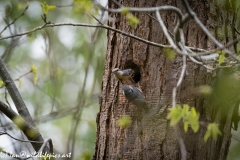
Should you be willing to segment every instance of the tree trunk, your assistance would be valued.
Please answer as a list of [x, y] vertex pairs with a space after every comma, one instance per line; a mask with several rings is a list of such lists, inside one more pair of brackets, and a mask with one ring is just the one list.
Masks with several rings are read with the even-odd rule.
[[[177, 56], [172, 62], [166, 58], [163, 48], [155, 47], [116, 33], [112, 31], [108, 31], [108, 42], [103, 80], [102, 85], [102, 93], [100, 97], [100, 111], [97, 117], [97, 137], [94, 159], [100, 160], [109, 159], [130, 159], [143, 160], [166, 159], [170, 160], [181, 159], [181, 154], [179, 145], [173, 130], [166, 118], [169, 108], [172, 102], [172, 90], [176, 85], [182, 69], [182, 56]], [[204, 97], [196, 95], [193, 91], [199, 86], [210, 82], [212, 76], [207, 73], [206, 69], [188, 60], [186, 74], [182, 84], [177, 93], [177, 103], [184, 104], [195, 107], [200, 114], [200, 121], [205, 123], [216, 122], [221, 122], [221, 132], [224, 134], [215, 141], [211, 138], [205, 143], [203, 139], [207, 127], [201, 126], [196, 135], [191, 129], [186, 134], [182, 129], [180, 131], [187, 149], [187, 159], [201, 160], [206, 159], [224, 159], [226, 158], [231, 136], [230, 130], [231, 122], [227, 118], [223, 118], [216, 111], [212, 114], [211, 106]], [[159, 24], [155, 19], [149, 16], [156, 17], [154, 13], [132, 13], [140, 19], [140, 24], [135, 28], [130, 27], [127, 23], [125, 17], [120, 14], [114, 13], [109, 13], [110, 18], [117, 20], [114, 22], [109, 22], [109, 25], [117, 29], [130, 33], [148, 40], [162, 44], [168, 44]], [[143, 110], [126, 101], [122, 93], [122, 84], [118, 83], [111, 72], [112, 69], [117, 67], [123, 69], [130, 68], [134, 69], [135, 73], [134, 81], [139, 81], [140, 85], [147, 102], [149, 103], [150, 113], [146, 114]], [[187, 46], [197, 47], [207, 49], [215, 48], [212, 44], [193, 20], [190, 20], [184, 27], [185, 38]], [[123, 0], [121, 5], [129, 7], [152, 7], [166, 5], [172, 5], [184, 10], [183, 4], [177, 0], [167, 1], [157, 0]], [[208, 2], [198, 1], [193, 1], [189, 3], [200, 19], [208, 28], [211, 25], [209, 21], [210, 10]], [[171, 12], [162, 11], [161, 16], [169, 31], [173, 33], [173, 30], [177, 22], [177, 15]], [[123, 115], [129, 115], [133, 121], [128, 128], [119, 127], [116, 122]], [[113, 2], [109, 0], [109, 8], [118, 8]], [[230, 112], [228, 117], [232, 116]]]

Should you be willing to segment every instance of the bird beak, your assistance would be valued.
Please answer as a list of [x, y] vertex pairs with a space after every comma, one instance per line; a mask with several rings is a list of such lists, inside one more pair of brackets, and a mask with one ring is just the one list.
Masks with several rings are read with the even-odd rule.
[[114, 68], [112, 71], [112, 73], [113, 73], [119, 70], [118, 68]]

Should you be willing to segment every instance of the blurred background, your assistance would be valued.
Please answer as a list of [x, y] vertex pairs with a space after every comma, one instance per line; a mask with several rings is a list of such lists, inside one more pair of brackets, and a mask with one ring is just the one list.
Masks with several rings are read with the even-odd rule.
[[[59, 26], [40, 30], [27, 35], [0, 40], [0, 55], [6, 64], [12, 77], [15, 81], [22, 96], [44, 139], [49, 138], [53, 139], [54, 153], [66, 154], [71, 153], [74, 159], [91, 159], [94, 152], [96, 133], [96, 115], [99, 110], [98, 97], [100, 93], [103, 72], [107, 38], [105, 30], [98, 28], [79, 27], [67, 26]], [[41, 6], [45, 1], [30, 1], [28, 9], [24, 12], [25, 8], [28, 4], [28, 1], [4, 0], [0, 0], [0, 26], [1, 38], [13, 35], [31, 30], [36, 27], [43, 25], [44, 21], [41, 17], [43, 13]], [[93, 7], [91, 2], [87, 0], [76, 1], [70, 0], [47, 0], [47, 5], [52, 5], [57, 7], [53, 10], [49, 11], [46, 16], [48, 21], [55, 23], [61, 23], [65, 22], [95, 24], [99, 23], [92, 17], [94, 16], [105, 24], [104, 14]], [[25, 143], [14, 140], [5, 134], [0, 137], [0, 148], [5, 151], [11, 153], [18, 153], [22, 151], [32, 151], [31, 147]], [[25, 139], [21, 133], [4, 114], [0, 113], [0, 131], [5, 131], [16, 138]], [[7, 95], [3, 86], [0, 90], [0, 100], [11, 105], [14, 110], [16, 110], [14, 105], [9, 95]], [[27, 74], [31, 69], [32, 64], [37, 68], [38, 79], [36, 85], [33, 82], [34, 77], [32, 73]], [[106, 1], [101, 1], [102, 5], [106, 6]], [[8, 24], [12, 24], [11, 25], [5, 29]]]

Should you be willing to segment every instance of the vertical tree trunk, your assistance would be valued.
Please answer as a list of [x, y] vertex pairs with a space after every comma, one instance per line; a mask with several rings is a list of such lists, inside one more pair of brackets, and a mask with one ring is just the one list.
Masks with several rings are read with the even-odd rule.
[[[181, 159], [181, 155], [180, 148], [175, 136], [173, 129], [165, 118], [172, 101], [172, 91], [177, 82], [181, 72], [182, 64], [182, 57], [178, 56], [172, 61], [167, 60], [163, 48], [158, 48], [121, 35], [108, 30], [108, 47], [106, 55], [105, 70], [102, 85], [102, 93], [100, 99], [100, 111], [97, 117], [97, 138], [94, 159], [100, 160], [107, 159], [135, 159], [139, 160], [156, 159]], [[205, 159], [222, 159], [226, 158], [230, 137], [230, 124], [226, 124], [227, 120], [222, 121], [220, 114], [217, 120], [222, 122], [222, 128], [226, 129], [226, 133], [216, 142], [210, 139], [205, 143], [203, 139], [207, 127], [202, 127], [195, 135], [190, 129], [186, 135], [182, 130], [181, 132], [187, 151], [187, 159], [201, 160]], [[211, 115], [209, 106], [202, 96], [193, 96], [192, 90], [199, 86], [207, 83], [210, 77], [207, 73], [206, 69], [198, 65], [188, 61], [186, 74], [183, 82], [177, 93], [177, 103], [186, 104], [196, 107], [197, 111], [201, 113], [200, 121], [209, 122], [214, 122], [216, 119]], [[154, 13], [149, 14], [145, 13], [132, 13], [140, 19], [141, 23], [135, 28], [130, 27], [127, 23], [125, 17], [120, 14], [109, 13], [110, 17], [116, 20], [115, 22], [109, 22], [109, 25], [120, 30], [130, 33], [151, 41], [163, 44], [168, 44], [158, 23], [155, 19], [149, 16], [155, 17]], [[121, 84], [117, 82], [111, 72], [112, 69], [117, 67], [122, 69], [129, 68], [134, 69], [136, 73], [135, 80], [139, 82], [144, 95], [150, 107], [150, 111], [149, 115], [139, 108], [126, 101], [122, 93]], [[207, 37], [191, 19], [184, 27], [186, 45], [194, 47], [209, 49], [215, 47], [209, 42]], [[168, 1], [158, 0], [122, 0], [123, 6], [132, 7], [152, 7], [164, 5], [172, 5], [184, 10], [181, 2], [177, 0]], [[191, 6], [203, 23], [208, 26], [210, 22], [208, 21], [210, 9], [208, 2], [198, 1], [191, 1]], [[174, 13], [168, 12], [161, 12], [161, 15], [169, 31], [172, 32], [177, 22], [177, 17]], [[127, 113], [132, 119], [131, 127], [126, 128], [121, 128], [116, 123], [119, 118]], [[113, 8], [117, 7], [111, 0], [108, 7]], [[221, 158], [218, 155], [222, 153]], [[222, 151], [223, 147], [226, 150]]]

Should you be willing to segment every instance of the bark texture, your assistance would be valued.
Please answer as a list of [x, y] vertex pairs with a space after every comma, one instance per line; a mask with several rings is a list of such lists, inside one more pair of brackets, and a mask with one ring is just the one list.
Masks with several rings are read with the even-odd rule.
[[[180, 149], [173, 130], [166, 119], [167, 113], [172, 101], [172, 89], [176, 84], [181, 72], [182, 64], [182, 60], [181, 56], [177, 56], [175, 60], [171, 61], [167, 60], [164, 53], [164, 49], [151, 46], [125, 36], [120, 35], [112, 31], [108, 31], [108, 42], [103, 80], [102, 85], [102, 91], [100, 99], [100, 111], [97, 117], [97, 137], [94, 159], [100, 160], [109, 159], [122, 159], [151, 160], [156, 159], [171, 160], [181, 159]], [[203, 96], [195, 95], [194, 89], [199, 86], [208, 83], [210, 79], [206, 69], [188, 60], [186, 74], [183, 82], [177, 93], [177, 103], [186, 104], [196, 107], [197, 111], [201, 113], [200, 120], [207, 123], [216, 121], [222, 124], [221, 128], [223, 132], [223, 136], [216, 142], [211, 139], [206, 143], [202, 140], [206, 131], [206, 127], [201, 126], [199, 130], [195, 135], [191, 129], [185, 134], [182, 130], [181, 132], [187, 151], [187, 159], [201, 160], [206, 159], [225, 159], [230, 138], [230, 130], [231, 122], [227, 118], [223, 119], [219, 113], [216, 119], [217, 111], [211, 109], [211, 103], [207, 103]], [[146, 13], [132, 13], [142, 21], [136, 28], [130, 27], [127, 23], [125, 17], [120, 14], [110, 13], [109, 15], [116, 22], [109, 22], [110, 26], [152, 41], [163, 44], [168, 44], [157, 21]], [[116, 81], [114, 77], [111, 73], [111, 70], [117, 67], [122, 69], [131, 68], [136, 71], [135, 81], [139, 81], [142, 90], [151, 111], [148, 115], [142, 110], [131, 104], [126, 101], [122, 93], [122, 85]], [[191, 20], [184, 26], [186, 45], [206, 49], [210, 49], [215, 47], [197, 25]], [[184, 11], [184, 8], [181, 2], [177, 0], [121, 0], [121, 5], [129, 7], [152, 7], [164, 5], [171, 5], [176, 6]], [[210, 13], [210, 4], [206, 1], [189, 1], [192, 8], [196, 13], [204, 24], [208, 26], [211, 24], [209, 17]], [[177, 22], [177, 17], [174, 13], [164, 11], [161, 15], [169, 31], [172, 32]], [[122, 128], [118, 126], [116, 122], [121, 116], [127, 114], [132, 118], [131, 126], [127, 128]], [[109, 8], [118, 8], [113, 2], [109, 1]], [[155, 17], [155, 13], [150, 13], [151, 16]], [[231, 117], [231, 112], [227, 117]]]

